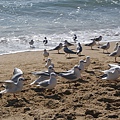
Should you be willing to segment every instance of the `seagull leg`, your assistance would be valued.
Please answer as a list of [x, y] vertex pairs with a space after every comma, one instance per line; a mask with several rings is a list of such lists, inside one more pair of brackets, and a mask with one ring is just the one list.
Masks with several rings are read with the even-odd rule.
[[115, 58], [115, 62], [118, 62], [116, 60], [116, 56]]
[[18, 99], [17, 98], [15, 94], [14, 95], [13, 93], [14, 98]]

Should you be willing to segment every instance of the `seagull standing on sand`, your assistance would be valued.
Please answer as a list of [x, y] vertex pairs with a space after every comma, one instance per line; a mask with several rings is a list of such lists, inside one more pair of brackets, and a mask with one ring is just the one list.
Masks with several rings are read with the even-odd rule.
[[7, 80], [3, 82], [0, 81], [0, 83], [4, 83], [5, 90], [2, 90], [0, 93], [0, 94], [5, 93], [13, 93], [14, 94], [14, 98], [15, 96], [16, 98], [15, 93], [22, 91], [24, 78], [23, 77], [19, 77], [17, 81], [17, 83], [11, 80]]
[[112, 53], [108, 55], [111, 57], [115, 57], [115, 63], [116, 61], [117, 63], [116, 58], [120, 56], [120, 46], [118, 46], [117, 50], [112, 52]]
[[[94, 38], [95, 41], [98, 42], [98, 45], [101, 40], [102, 40], [102, 36], [97, 37], [99, 38]], [[91, 40], [93, 40], [92, 38]]]
[[[59, 54], [59, 50], [61, 50], [63, 48], [63, 44], [62, 43], [59, 43], [59, 45], [55, 47], [54, 49], [52, 49], [52, 50], [58, 50], [58, 54]], [[50, 51], [51, 51], [51, 50]]]
[[50, 53], [46, 51], [48, 50], [44, 49], [43, 53], [44, 59], [45, 61], [46, 56], [48, 59], [49, 54]]
[[79, 66], [80, 72], [81, 74], [84, 70], [84, 62], [85, 61], [81, 60], [79, 62], [78, 68]]
[[56, 86], [57, 82], [57, 78], [56, 80], [57, 75], [53, 72], [51, 73], [50, 74], [50, 79], [49, 79], [39, 82], [37, 86], [40, 86], [47, 89], [52, 89]]
[[73, 51], [66, 46], [64, 46], [64, 49], [63, 49], [66, 54], [67, 57], [68, 53], [70, 58], [70, 54], [75, 54], [77, 53]]
[[18, 68], [14, 68], [13, 75], [18, 74], [18, 73], [22, 75], [23, 73], [23, 71], [22, 70]]
[[97, 47], [103, 49], [103, 54], [105, 49], [107, 52], [108, 53], [109, 53], [108, 50], [110, 47], [110, 43], [108, 41], [107, 43], [99, 47]]
[[40, 72], [42, 71], [38, 72], [33, 72], [31, 73], [39, 78], [37, 79], [30, 84], [31, 85], [36, 84], [36, 85], [40, 82], [46, 80], [50, 78], [50, 74], [53, 72], [54, 72], [56, 71], [52, 68], [54, 67], [50, 65], [48, 68], [48, 71]]
[[50, 65], [54, 67], [54, 64], [53, 64], [51, 59], [49, 58], [48, 58], [46, 63], [45, 66], [46, 67], [48, 68]]
[[120, 68], [116, 68], [116, 67], [113, 69], [108, 69], [110, 70], [101, 71], [105, 74], [101, 76], [100, 77], [104, 80], [115, 80], [119, 78], [120, 76]]
[[85, 68], [89, 66], [91, 62], [90, 60], [90, 56], [87, 56], [85, 60], [84, 61], [84, 66]]
[[94, 49], [92, 47], [96, 45], [96, 43], [94, 39], [93, 40], [93, 41], [89, 43], [85, 44], [85, 46], [90, 46], [91, 48], [92, 51]]
[[31, 74], [35, 75], [37, 77], [43, 76], [46, 75], [44, 76], [50, 75], [51, 72], [55, 72], [54, 68], [52, 67], [54, 66], [49, 65], [51, 66], [49, 66], [47, 71], [39, 71], [31, 72]]
[[63, 73], [59, 73], [59, 77], [60, 76], [68, 80], [69, 81], [75, 81], [79, 79], [80, 77], [81, 79], [80, 68], [79, 69], [78, 65], [75, 65], [72, 71], [70, 72]]
[[117, 41], [115, 45], [114, 51], [116, 51], [119, 45], [119, 43]]
[[77, 55], [81, 55], [82, 49], [82, 47], [80, 43], [78, 43], [77, 46]]

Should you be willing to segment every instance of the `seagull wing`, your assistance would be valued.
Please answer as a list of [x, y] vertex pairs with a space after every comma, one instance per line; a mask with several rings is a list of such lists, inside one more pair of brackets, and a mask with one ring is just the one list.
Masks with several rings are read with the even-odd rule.
[[70, 80], [73, 80], [77, 78], [75, 74], [70, 72], [71, 73], [61, 73], [59, 74], [60, 76]]
[[50, 81], [49, 80], [46, 80], [41, 82], [37, 85], [44, 87], [47, 87], [50, 83]]
[[31, 83], [30, 85], [36, 84], [40, 84], [38, 83], [41, 82], [50, 78], [50, 76], [40, 76], [40, 77]]
[[10, 89], [14, 87], [15, 86], [17, 85], [11, 80], [7, 80], [5, 81], [0, 81], [0, 83], [3, 83], [6, 89]]
[[50, 76], [51, 75], [47, 72], [49, 71], [44, 72], [40, 71], [36, 72], [32, 72], [33, 75], [38, 76], [44, 76], [42, 75], [46, 76]]
[[66, 47], [65, 49], [64, 47], [64, 52], [70, 54], [75, 54], [77, 53], [71, 50]]
[[15, 73], [11, 79], [12, 81], [17, 82], [19, 77], [22, 77], [20, 76], [24, 74], [18, 73], [16, 75]]
[[117, 55], [117, 51], [115, 51], [110, 54], [108, 55], [111, 56], [116, 56]]

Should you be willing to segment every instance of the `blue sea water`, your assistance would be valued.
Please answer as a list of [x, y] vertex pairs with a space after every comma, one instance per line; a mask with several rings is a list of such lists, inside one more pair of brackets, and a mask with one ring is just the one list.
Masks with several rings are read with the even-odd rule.
[[[88, 41], [92, 38], [102, 35], [103, 37], [102, 41], [120, 41], [120, 0], [4, 0], [0, 0], [0, 54], [16, 52], [23, 51], [33, 50], [33, 49], [30, 49], [29, 42], [32, 38], [35, 42], [35, 48], [34, 50], [43, 50], [45, 48], [49, 49], [55, 46], [59, 43], [64, 41], [66, 39], [71, 42], [74, 40], [72, 38], [75, 33], [78, 37], [78, 41], [82, 43]], [[45, 38], [46, 36], [49, 41], [47, 46], [44, 46], [43, 42], [44, 36]]]

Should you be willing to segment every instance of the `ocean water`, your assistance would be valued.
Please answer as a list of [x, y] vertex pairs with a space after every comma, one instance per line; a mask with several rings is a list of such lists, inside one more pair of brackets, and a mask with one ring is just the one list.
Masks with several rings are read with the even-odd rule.
[[[48, 49], [52, 48], [57, 45], [57, 44], [66, 40], [73, 42], [73, 34], [76, 34], [78, 37], [78, 41], [82, 43], [90, 41], [90, 39], [102, 35], [103, 37], [102, 41], [120, 41], [120, 0], [4, 0], [0, 0], [0, 54], [11, 53], [23, 51], [36, 50], [43, 50], [44, 48]], [[35, 45], [34, 43], [35, 48], [31, 49], [29, 45], [29, 42], [32, 38], [35, 42]], [[43, 42], [44, 37], [47, 37], [48, 41], [48, 45], [44, 46]]]

